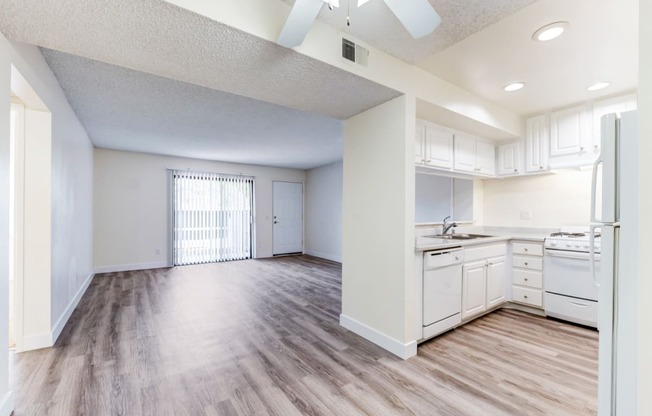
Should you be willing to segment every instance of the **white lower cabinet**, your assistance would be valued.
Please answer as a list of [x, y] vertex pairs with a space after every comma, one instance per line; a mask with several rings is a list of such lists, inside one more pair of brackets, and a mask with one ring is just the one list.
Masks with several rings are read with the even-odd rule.
[[463, 266], [462, 320], [472, 317], [481, 313], [487, 309], [486, 298], [486, 261], [477, 261], [479, 262], [468, 263]]
[[462, 294], [462, 320], [467, 320], [484, 312], [500, 305], [507, 301], [507, 290], [505, 261], [506, 257], [506, 243], [477, 246], [465, 249], [465, 258], [466, 262], [463, 267]]
[[486, 297], [487, 309], [491, 309], [507, 301], [506, 278], [505, 256], [493, 258], [487, 260], [486, 283]]
[[537, 242], [515, 241], [512, 244], [512, 301], [540, 309], [543, 308], [543, 245]]

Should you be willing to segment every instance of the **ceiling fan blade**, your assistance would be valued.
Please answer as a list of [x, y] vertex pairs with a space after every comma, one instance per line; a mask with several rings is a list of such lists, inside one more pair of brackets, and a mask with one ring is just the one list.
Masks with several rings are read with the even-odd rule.
[[323, 4], [323, 0], [296, 0], [296, 1], [277, 40], [278, 44], [288, 48], [300, 46], [320, 11]]
[[398, 19], [415, 39], [425, 36], [433, 32], [436, 27], [441, 23], [441, 18], [427, 0], [383, 0]]

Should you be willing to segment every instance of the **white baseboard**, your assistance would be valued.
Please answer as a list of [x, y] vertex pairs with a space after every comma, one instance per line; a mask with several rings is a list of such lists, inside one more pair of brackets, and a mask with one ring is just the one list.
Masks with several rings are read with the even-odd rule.
[[312, 250], [305, 250], [305, 254], [320, 258], [329, 260], [340, 263], [342, 262], [341, 256], [338, 256], [327, 253], [320, 252]]
[[14, 409], [13, 396], [11, 390], [4, 395], [4, 396], [0, 402], [0, 416], [10, 416]]
[[410, 342], [405, 344], [374, 329], [358, 321], [343, 314], [340, 314], [340, 325], [381, 347], [402, 359], [407, 359], [417, 354], [417, 344], [416, 340]]
[[64, 311], [60, 317], [57, 321], [52, 331], [52, 346], [56, 342], [73, 312], [76, 308], [84, 294], [88, 288], [95, 274], [94, 273], [90, 273]]
[[101, 266], [95, 267], [94, 272], [96, 274], [103, 273], [107, 273], [129, 271], [133, 271], [151, 269], [163, 268], [170, 267], [167, 261], [162, 261], [158, 262], [154, 262], [134, 264], [123, 265]]
[[52, 332], [47, 332], [45, 333], [29, 336], [24, 336], [22, 344], [19, 349], [17, 344], [17, 352], [22, 352], [35, 350], [39, 349], [52, 347], [53, 345]]

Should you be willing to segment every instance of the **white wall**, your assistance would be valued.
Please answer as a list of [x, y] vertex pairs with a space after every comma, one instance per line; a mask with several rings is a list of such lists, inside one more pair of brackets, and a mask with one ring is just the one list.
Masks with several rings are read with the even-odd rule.
[[652, 253], [652, 214], [652, 194], [649, 189], [652, 181], [652, 165], [649, 160], [652, 152], [652, 27], [649, 23], [652, 18], [652, 2], [645, 0], [641, 0], [639, 26], [640, 30], [639, 57], [639, 94], [638, 98], [639, 118], [639, 161], [640, 177], [638, 183], [639, 193], [639, 252], [645, 254], [639, 257], [638, 267], [639, 273], [638, 280], [639, 284], [638, 313], [638, 361], [638, 415], [652, 415], [652, 356], [652, 326], [649, 321], [652, 316], [652, 303], [649, 298], [652, 294], [652, 257], [647, 253]]
[[[544, 227], [557, 228], [563, 225], [586, 225], [590, 224], [591, 171], [565, 170], [556, 174], [527, 176], [510, 178], [485, 180], [483, 186], [483, 225], [490, 226], [529, 227]], [[521, 219], [521, 211], [529, 211], [531, 215], [531, 220]]]
[[338, 262], [342, 262], [342, 203], [343, 181], [343, 162], [337, 162], [331, 164], [308, 170], [306, 174], [305, 219], [305, 253]]
[[258, 258], [272, 256], [272, 181], [305, 182], [305, 171], [301, 170], [227, 163], [100, 149], [95, 149], [94, 198], [94, 261], [96, 271], [131, 270], [166, 266], [168, 257], [168, 207], [169, 189], [167, 169], [186, 169], [209, 172], [242, 174], [255, 177], [255, 235], [256, 241], [255, 254]]
[[92, 274], [92, 147], [84, 129], [76, 117], [38, 48], [27, 45], [12, 43], [0, 34], [0, 94], [5, 97], [0, 102], [0, 236], [0, 291], [0, 415], [9, 414], [7, 410], [12, 404], [4, 401], [8, 392], [7, 314], [8, 294], [7, 286], [8, 278], [7, 260], [8, 248], [8, 177], [9, 99], [11, 87], [11, 64], [16, 67], [52, 113], [51, 184], [51, 248], [52, 252], [50, 309], [51, 337], [56, 338], [78, 298]]
[[413, 159], [415, 100], [402, 96], [353, 117], [345, 122], [343, 206], [343, 237], [342, 315], [340, 321], [342, 325], [404, 358], [416, 353], [416, 343], [413, 339], [413, 319], [409, 305], [413, 305], [414, 234], [415, 180]]

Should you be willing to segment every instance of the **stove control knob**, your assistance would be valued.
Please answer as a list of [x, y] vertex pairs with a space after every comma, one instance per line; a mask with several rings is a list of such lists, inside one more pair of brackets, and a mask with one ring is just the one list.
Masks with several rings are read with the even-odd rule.
[[575, 243], [575, 248], [580, 248], [580, 244], [579, 243]]
[[588, 249], [590, 247], [589, 244], [585, 244], [584, 243], [583, 248]]
[[572, 243], [568, 242], [566, 243], [566, 247], [570, 247], [568, 248], [572, 247]]
[[558, 243], [556, 241], [552, 241], [548, 244], [552, 247], [556, 247]]

